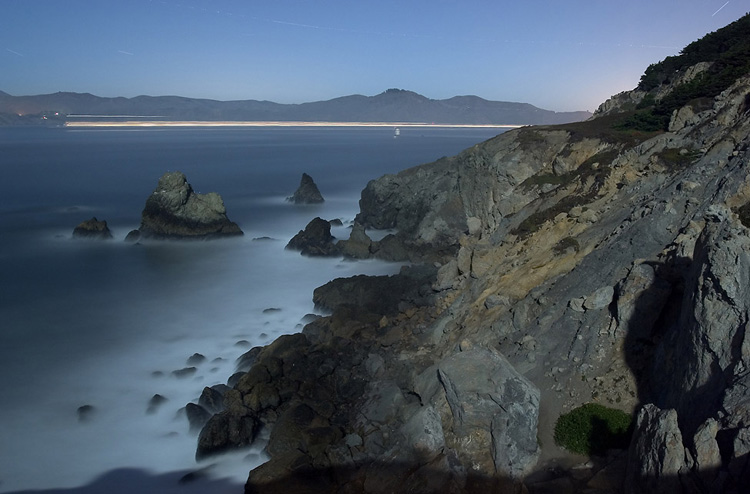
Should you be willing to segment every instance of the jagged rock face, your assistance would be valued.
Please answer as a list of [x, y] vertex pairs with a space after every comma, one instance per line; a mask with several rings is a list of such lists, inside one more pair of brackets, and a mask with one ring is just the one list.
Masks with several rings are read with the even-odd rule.
[[537, 438], [537, 423], [539, 411], [539, 390], [513, 368], [502, 355], [482, 348], [475, 348], [464, 352], [460, 352], [442, 361], [438, 366], [438, 376], [443, 387], [452, 416], [452, 425], [459, 457], [468, 462], [480, 463], [490, 459], [498, 475], [518, 479], [529, 473], [536, 463], [539, 453]]
[[335, 256], [340, 255], [340, 250], [334, 240], [336, 239], [331, 234], [331, 225], [329, 221], [316, 217], [308, 223], [304, 230], [299, 231], [288, 243], [286, 247], [287, 249], [300, 251], [302, 255], [313, 256]]
[[689, 430], [693, 429], [716, 411], [720, 404], [724, 391], [737, 377], [737, 372], [750, 362], [750, 335], [746, 334], [750, 318], [750, 240], [747, 229], [731, 218], [729, 211], [722, 210], [719, 216], [710, 217], [696, 244], [692, 268], [688, 274], [682, 312], [678, 325], [667, 335], [658, 355], [657, 368], [654, 374], [664, 392], [660, 401], [677, 409]]
[[172, 238], [179, 239], [202, 238], [242, 235], [242, 231], [237, 224], [228, 219], [223, 201], [220, 195], [216, 193], [201, 194], [195, 193], [182, 172], [167, 172], [159, 180], [157, 187], [147, 200], [142, 215], [140, 230], [142, 236], [150, 238]]
[[301, 179], [299, 187], [292, 196], [288, 198], [289, 201], [298, 204], [316, 204], [323, 203], [324, 199], [317, 186], [310, 175], [303, 173]]
[[75, 227], [72, 234], [73, 238], [83, 238], [105, 240], [113, 238], [111, 232], [107, 225], [107, 222], [103, 220], [99, 221], [96, 217], [92, 217], [91, 219], [84, 221]]
[[681, 492], [680, 473], [685, 467], [685, 449], [675, 410], [661, 410], [652, 404], [648, 404], [639, 412], [635, 431], [629, 454], [626, 493]]

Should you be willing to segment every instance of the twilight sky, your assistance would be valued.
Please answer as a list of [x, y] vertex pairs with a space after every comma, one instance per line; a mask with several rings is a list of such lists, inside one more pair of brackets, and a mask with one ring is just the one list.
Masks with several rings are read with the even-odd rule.
[[290, 103], [324, 100], [351, 94], [375, 95], [389, 88], [408, 89], [435, 99], [471, 94], [492, 100], [526, 102], [553, 111], [593, 110], [611, 94], [634, 88], [646, 66], [676, 53], [688, 43], [741, 17], [748, 9], [747, 0], [513, 0], [371, 0], [0, 0], [0, 90], [17, 96], [62, 91], [88, 92], [101, 96], [173, 95], [224, 100], [253, 99]]

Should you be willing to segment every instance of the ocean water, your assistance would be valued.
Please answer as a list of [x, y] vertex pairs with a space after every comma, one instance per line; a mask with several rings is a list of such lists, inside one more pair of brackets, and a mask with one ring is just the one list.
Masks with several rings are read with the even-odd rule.
[[[338, 276], [396, 273], [400, 265], [381, 262], [307, 258], [284, 249], [286, 242], [316, 216], [341, 219], [345, 226], [332, 229], [337, 238], [348, 238], [347, 228], [357, 211], [360, 191], [370, 179], [461, 151], [498, 133], [499, 129], [461, 129], [403, 128], [396, 139], [391, 128], [230, 128], [108, 129], [96, 130], [0, 128], [0, 492], [240, 492], [250, 469], [264, 461], [262, 445], [198, 463], [194, 460], [197, 432], [190, 432], [183, 408], [187, 402], [196, 402], [204, 386], [224, 383], [235, 370], [235, 359], [253, 346], [267, 344], [279, 335], [300, 331], [305, 314], [314, 313], [312, 289]], [[245, 231], [244, 237], [205, 242], [158, 242], [135, 245], [122, 242], [128, 231], [138, 227], [141, 209], [162, 173], [180, 169], [197, 192], [220, 192], [230, 217]], [[327, 202], [318, 206], [296, 206], [284, 201], [298, 186], [302, 171], [313, 176]], [[115, 239], [103, 242], [70, 239], [73, 227], [92, 216], [107, 220]], [[188, 358], [197, 352], [206, 358], [189, 377], [179, 377], [172, 372], [188, 367]], [[168, 399], [154, 413], [147, 413], [149, 401], [155, 393]], [[178, 483], [186, 472], [202, 472], [194, 482]], [[79, 421], [78, 408], [93, 407], [89, 420]]]

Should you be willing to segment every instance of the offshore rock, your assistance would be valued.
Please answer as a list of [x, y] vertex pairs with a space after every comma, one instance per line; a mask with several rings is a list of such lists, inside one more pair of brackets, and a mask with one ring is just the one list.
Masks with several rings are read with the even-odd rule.
[[286, 246], [287, 249], [300, 251], [302, 255], [313, 256], [336, 256], [340, 255], [340, 250], [334, 240], [336, 239], [331, 234], [331, 225], [329, 221], [316, 217], [308, 223], [304, 230], [300, 230], [298, 234], [293, 237]]
[[107, 222], [103, 220], [99, 221], [96, 217], [92, 217], [91, 219], [83, 221], [79, 225], [75, 227], [72, 234], [73, 238], [82, 238], [103, 240], [112, 239], [112, 235], [107, 225]]
[[317, 186], [313, 180], [312, 177], [305, 173], [303, 173], [301, 179], [300, 184], [298, 188], [291, 197], [287, 198], [287, 200], [296, 204], [319, 204], [324, 202], [324, 199]]
[[157, 187], [147, 200], [142, 215], [141, 225], [139, 229], [142, 237], [161, 239], [205, 239], [240, 235], [244, 234], [239, 226], [228, 219], [223, 201], [218, 193], [196, 194], [182, 172], [167, 172], [159, 180]]

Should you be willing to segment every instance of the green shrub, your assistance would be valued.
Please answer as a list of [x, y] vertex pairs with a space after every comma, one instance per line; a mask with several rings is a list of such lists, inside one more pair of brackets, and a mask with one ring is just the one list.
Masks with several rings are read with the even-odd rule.
[[588, 403], [560, 416], [555, 426], [554, 439], [556, 444], [574, 452], [587, 455], [603, 455], [609, 449], [627, 449], [632, 433], [632, 417], [624, 412], [593, 403]]

